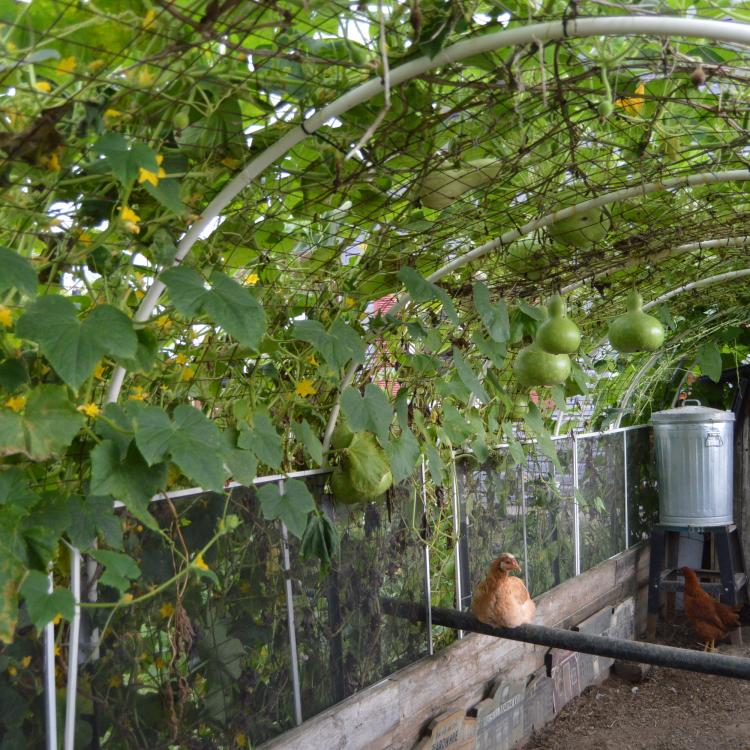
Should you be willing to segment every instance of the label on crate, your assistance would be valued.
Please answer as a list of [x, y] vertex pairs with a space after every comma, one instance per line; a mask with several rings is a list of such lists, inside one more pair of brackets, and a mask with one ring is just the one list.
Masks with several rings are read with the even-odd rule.
[[422, 739], [415, 750], [473, 750], [476, 746], [476, 719], [467, 716], [463, 710], [454, 710], [442, 714], [431, 721], [428, 727], [429, 736]]
[[512, 747], [524, 735], [524, 712], [525, 686], [524, 682], [497, 680], [490, 697], [479, 703], [473, 710], [476, 715], [477, 750], [499, 750]]

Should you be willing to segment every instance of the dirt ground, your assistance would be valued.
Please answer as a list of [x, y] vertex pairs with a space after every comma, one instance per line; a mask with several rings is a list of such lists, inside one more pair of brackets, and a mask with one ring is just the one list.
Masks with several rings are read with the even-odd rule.
[[[553, 722], [531, 738], [524, 746], [525, 750], [750, 750], [750, 682], [728, 678], [655, 667], [645, 681], [636, 686], [613, 675], [601, 685], [587, 688], [581, 696], [568, 704]], [[688, 623], [682, 618], [670, 623], [661, 623], [656, 641], [664, 644], [689, 648], [699, 648]], [[742, 627], [742, 646], [733, 646], [727, 642], [716, 645], [721, 653], [750, 657], [750, 627]]]

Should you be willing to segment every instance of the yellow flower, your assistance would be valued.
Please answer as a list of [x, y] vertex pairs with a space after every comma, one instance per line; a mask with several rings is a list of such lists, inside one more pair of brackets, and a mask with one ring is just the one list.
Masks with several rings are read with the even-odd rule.
[[345, 307], [350, 308], [354, 306], [356, 304], [354, 299], [351, 297], [347, 297], [344, 299], [344, 303]]
[[175, 356], [174, 361], [177, 365], [182, 365], [186, 364], [188, 360], [185, 354], [181, 353], [180, 353]]
[[11, 327], [13, 323], [13, 319], [11, 309], [4, 305], [0, 305], [0, 324], [7, 328]]
[[142, 29], [146, 30], [153, 24], [156, 17], [156, 13], [154, 9], [150, 8], [145, 15], [142, 22]]
[[118, 675], [113, 675], [109, 681], [109, 687], [113, 688], [117, 688], [121, 687], [122, 683], [122, 678]]
[[87, 403], [77, 407], [77, 410], [82, 413], [89, 417], [95, 417], [101, 414], [101, 409], [97, 404], [93, 403]]
[[92, 236], [88, 233], [82, 230], [77, 237], [77, 241], [83, 244], [89, 245], [92, 244], [93, 240]]
[[169, 602], [167, 602], [159, 608], [159, 613], [163, 618], [167, 618], [171, 617], [174, 613], [174, 609], [173, 605]]
[[25, 396], [14, 396], [7, 400], [4, 405], [8, 408], [17, 413], [20, 413], [24, 408], [27, 400]]
[[163, 658], [159, 656], [154, 661], [154, 666], [158, 669], [160, 669], [164, 668], [165, 664]]
[[105, 371], [105, 366], [100, 362], [94, 367], [94, 375], [95, 379], [102, 379]]
[[234, 158], [230, 157], [224, 157], [219, 163], [230, 169], [235, 169], [240, 165], [240, 161]]
[[150, 87], [155, 81], [155, 77], [149, 72], [147, 68], [142, 68], [139, 72], [137, 78], [138, 83], [142, 86], [146, 87]]
[[51, 85], [49, 82], [42, 80], [34, 82], [34, 88], [40, 92], [49, 93], [51, 90]]
[[96, 72], [105, 65], [105, 61], [101, 59], [95, 59], [88, 64], [88, 68], [90, 72]]
[[57, 613], [52, 620], [52, 624], [55, 625], [59, 625], [62, 620], [62, 615], [59, 613]]
[[636, 96], [616, 99], [614, 103], [616, 107], [623, 109], [625, 114], [632, 117], [637, 117], [640, 113], [642, 109], [644, 101], [643, 95], [645, 91], [645, 87], [643, 83], [639, 83], [635, 90]]
[[133, 392], [129, 396], [129, 400], [134, 400], [141, 401], [145, 400], [146, 396], [144, 392], [144, 388], [140, 386], [133, 387]]
[[131, 603], [133, 600], [133, 594], [129, 593], [124, 593], [121, 598], [120, 603], [125, 605]]
[[254, 272], [249, 274], [245, 277], [244, 282], [247, 285], [253, 286], [257, 284], [259, 280], [259, 275]]
[[16, 676], [17, 674], [17, 668], [12, 665], [7, 668], [7, 673], [11, 676]]
[[157, 154], [156, 159], [158, 169], [156, 172], [140, 167], [138, 180], [139, 184], [146, 182], [150, 183], [152, 186], [156, 187], [160, 179], [166, 177], [166, 171], [160, 166], [163, 161], [163, 156]]
[[59, 645], [55, 645], [54, 650], [54, 655], [56, 656], [60, 656], [61, 654], [61, 649]]
[[120, 209], [120, 217], [128, 231], [135, 234], [140, 233], [140, 228], [139, 223], [141, 219], [132, 209], [127, 206], [122, 206]]
[[61, 75], [70, 74], [75, 70], [77, 63], [75, 56], [69, 56], [71, 57], [64, 58], [59, 61], [56, 68], [56, 72]]
[[305, 378], [296, 384], [295, 388], [297, 395], [304, 398], [308, 396], [316, 395], [317, 391], [310, 379]]
[[311, 354], [307, 359], [307, 363], [311, 365], [312, 366], [318, 366], [318, 362], [314, 354]]
[[172, 322], [167, 315], [162, 315], [154, 320], [156, 327], [164, 331], [168, 330], [171, 326]]
[[20, 661], [21, 665], [24, 669], [28, 668], [31, 662], [32, 658], [31, 656], [25, 656]]
[[182, 371], [179, 379], [183, 382], [188, 382], [194, 378], [195, 374], [195, 367], [185, 367]]
[[247, 738], [245, 732], [238, 732], [234, 738], [235, 745], [239, 748], [244, 748], [248, 746]]
[[113, 120], [118, 118], [122, 116], [122, 112], [113, 108], [109, 108], [104, 111], [103, 116], [106, 120]]
[[204, 560], [202, 554], [198, 554], [193, 561], [193, 566], [199, 569], [204, 571], [208, 571], [209, 567]]

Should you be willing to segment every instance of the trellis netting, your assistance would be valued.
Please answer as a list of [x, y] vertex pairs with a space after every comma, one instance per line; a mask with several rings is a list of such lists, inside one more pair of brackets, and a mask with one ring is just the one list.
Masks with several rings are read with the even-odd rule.
[[[182, 614], [138, 616], [168, 590], [202, 601], [231, 591], [215, 570], [233, 541], [257, 535], [258, 550], [285, 548], [275, 524], [286, 527], [292, 566], [302, 549], [326, 568], [359, 533], [398, 547], [403, 503], [395, 489], [370, 521], [363, 506], [341, 511], [352, 523], [331, 522], [323, 497], [333, 489], [289, 478], [295, 471], [344, 472], [355, 460], [333, 428], [348, 423], [380, 473], [346, 478], [366, 488], [400, 487], [424, 469], [431, 489], [426, 498], [433, 591], [450, 598], [444, 583], [475, 571], [449, 567], [456, 538], [454, 456], [469, 454], [485, 466], [501, 443], [511, 463], [496, 474], [525, 487], [507, 496], [507, 509], [524, 502], [526, 547], [556, 534], [558, 578], [569, 574], [570, 517], [547, 517], [528, 498], [568, 498], [567, 475], [579, 474], [573, 573], [606, 556], [649, 521], [627, 501], [639, 487], [638, 449], [610, 462], [608, 446], [558, 457], [553, 436], [569, 446], [571, 431], [641, 424], [703, 375], [716, 382], [712, 405], [727, 406], [737, 386], [720, 375], [748, 357], [748, 14], [731, 0], [686, 5], [680, 0], [631, 6], [600, 2], [381, 0], [378, 4], [285, 0], [274, 3], [108, 0], [95, 3], [33, 0], [0, 5], [0, 455], [0, 627], [3, 700], [19, 718], [29, 705], [15, 695], [42, 695], [36, 636], [45, 630], [48, 696], [64, 684], [90, 714], [108, 690], [142, 695], [128, 677], [146, 674], [165, 705], [185, 711], [205, 687], [160, 677], [156, 649], [172, 671], [192, 665], [190, 628], [210, 626], [182, 618], [172, 642], [154, 638], [152, 625]], [[519, 351], [532, 341], [553, 293], [562, 292], [584, 338], [563, 383], [523, 388], [512, 372]], [[278, 724], [357, 688], [425, 648], [419, 638], [366, 655], [342, 623], [340, 656], [369, 664], [303, 701], [280, 699], [282, 678], [253, 694]], [[655, 352], [618, 353], [607, 344], [607, 327], [635, 286], [666, 330], [665, 342]], [[284, 481], [259, 488], [255, 504], [232, 497], [226, 513], [193, 522], [194, 502], [150, 505], [151, 498], [198, 486], [223, 498], [226, 487], [273, 475]], [[122, 635], [120, 685], [77, 683], [77, 630], [94, 654], [112, 659], [107, 633]], [[160, 539], [172, 572], [160, 583], [145, 574], [137, 535]], [[284, 661], [283, 600], [267, 603], [278, 629], [247, 660]], [[405, 550], [404, 563], [377, 585], [418, 587]], [[303, 577], [311, 600], [327, 595], [311, 571]], [[528, 461], [552, 462], [526, 489]], [[300, 691], [317, 666], [299, 654]], [[310, 638], [340, 631], [327, 621], [310, 625]], [[610, 496], [608, 482], [627, 468], [627, 485]], [[195, 732], [229, 731], [203, 717]], [[532, 566], [530, 584], [547, 587], [547, 578]], [[74, 714], [68, 701], [68, 748], [73, 742]], [[198, 548], [182, 543], [192, 532], [204, 540]], [[279, 575], [273, 564], [266, 572], [271, 592]], [[176, 722], [150, 729], [168, 736]]]

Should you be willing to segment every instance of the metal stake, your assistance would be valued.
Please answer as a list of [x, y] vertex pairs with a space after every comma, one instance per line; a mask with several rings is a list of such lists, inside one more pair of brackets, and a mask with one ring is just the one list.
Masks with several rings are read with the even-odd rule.
[[81, 596], [81, 555], [79, 549], [70, 546], [71, 591], [74, 601], [74, 614], [70, 625], [69, 634], [67, 687], [66, 694], [66, 710], [64, 736], [64, 750], [75, 750], [75, 732], [77, 697], [77, 684], [79, 661], [79, 645], [81, 618], [80, 600]]
[[524, 563], [524, 574], [525, 584], [528, 590], [529, 584], [529, 573], [528, 550], [527, 525], [527, 511], [525, 499], [525, 485], [524, 466], [519, 464], [521, 495], [522, 523], [523, 533]]
[[[281, 521], [282, 546], [283, 554], [283, 565], [285, 581], [289, 640], [291, 660], [291, 672], [294, 704], [295, 722], [297, 726], [302, 724], [302, 708], [299, 669], [295, 624], [295, 618], [291, 577], [288, 531], [286, 525]], [[283, 493], [283, 482], [279, 482], [279, 490]]]
[[581, 575], [581, 519], [579, 518], [578, 497], [578, 439], [574, 431], [573, 436], [573, 548], [574, 572], [577, 576]]
[[431, 579], [430, 556], [430, 550], [427, 536], [429, 527], [428, 523], [427, 492], [427, 487], [424, 457], [422, 455], [420, 472], [423, 512], [423, 529], [424, 541], [423, 545], [424, 555], [424, 573], [425, 577], [424, 592], [425, 605], [427, 609], [426, 623], [428, 643], [428, 654], [433, 656], [434, 650], [432, 629], [431, 610], [432, 605], [431, 594]]
[[[46, 731], [46, 750], [57, 750], [57, 724], [55, 670], [55, 631], [53, 622], [48, 622], [44, 629], [44, 679], [45, 687]], [[50, 571], [48, 590], [50, 594], [53, 590], [53, 577]]]
[[[455, 573], [456, 601], [459, 609], [463, 608], [463, 599], [461, 569], [460, 538], [461, 529], [460, 516], [460, 508], [457, 471], [455, 456], [453, 454], [451, 463], [452, 467], [452, 483], [453, 495], [452, 499], [453, 509], [453, 525], [456, 542], [454, 550], [455, 560]], [[457, 634], [459, 639], [464, 637], [464, 632], [459, 629]]]
[[628, 485], [628, 460], [627, 441], [628, 433], [623, 432], [623, 471], [624, 493], [624, 516], [625, 538], [625, 550], [629, 549], [629, 508]]

